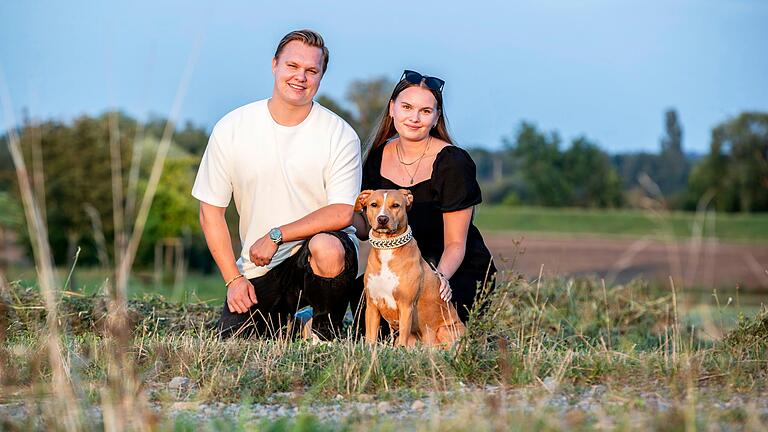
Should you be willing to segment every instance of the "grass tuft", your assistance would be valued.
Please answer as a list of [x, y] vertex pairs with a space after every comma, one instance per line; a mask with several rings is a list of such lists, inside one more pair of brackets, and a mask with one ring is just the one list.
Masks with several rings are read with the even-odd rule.
[[[534, 392], [534, 414], [529, 418], [509, 413], [500, 396], [484, 392], [478, 403], [497, 414], [481, 414], [480, 407], [465, 415], [492, 429], [501, 425], [482, 416], [494, 415], [539, 430], [594, 427], [605, 415], [618, 427], [637, 424], [610, 411], [612, 404], [605, 401], [600, 415], [576, 411], [552, 421], [551, 400], [559, 394], [577, 395], [592, 388], [627, 389], [631, 392], [662, 392], [676, 404], [661, 423], [645, 419], [644, 425], [653, 429], [686, 427], [702, 421], [694, 405], [708, 388], [759, 394], [768, 390], [768, 354], [765, 347], [768, 313], [764, 307], [754, 318], [744, 318], [722, 341], [695, 329], [679, 316], [673, 293], [656, 291], [641, 281], [607, 287], [595, 279], [555, 279], [530, 282], [510, 277], [493, 291], [484, 291], [477, 303], [485, 306], [472, 311], [465, 337], [451, 350], [394, 348], [387, 340], [373, 346], [351, 338], [318, 345], [286, 338], [219, 341], [213, 329], [220, 307], [204, 303], [178, 304], [156, 295], [129, 300], [127, 312], [130, 346], [127, 354], [141, 385], [136, 390], [162, 411], [178, 403], [269, 403], [279, 397], [312, 413], [312, 404], [340, 400], [409, 401], [437, 396], [447, 404], [458, 403], [468, 389], [502, 388], [506, 392]], [[46, 352], [44, 300], [36, 290], [13, 282], [0, 303], [0, 321], [8, 323], [0, 353], [2, 375], [0, 403], [24, 400], [31, 406], [44, 407], [53, 376]], [[109, 354], [115, 348], [103, 295], [64, 293], [58, 308], [65, 365], [77, 380], [78, 397], [83, 406], [105, 406], [105, 387], [115, 375]], [[392, 430], [393, 423], [372, 421], [368, 416], [355, 416], [357, 423], [328, 423], [311, 416], [257, 423], [209, 423], [209, 428], [301, 430], [371, 426], [374, 430]], [[431, 421], [413, 427], [432, 430], [467, 428], [463, 419]], [[721, 421], [745, 425], [761, 417], [745, 407], [745, 414], [731, 409]], [[654, 408], [646, 406], [647, 395], [637, 401], [622, 393], [625, 408], [650, 413]], [[200, 422], [182, 417], [168, 427], [184, 431]], [[56, 420], [39, 407], [41, 418], [35, 429]], [[148, 416], [145, 420], [148, 430], [166, 421]], [[182, 386], [170, 386], [178, 376], [189, 381]]]

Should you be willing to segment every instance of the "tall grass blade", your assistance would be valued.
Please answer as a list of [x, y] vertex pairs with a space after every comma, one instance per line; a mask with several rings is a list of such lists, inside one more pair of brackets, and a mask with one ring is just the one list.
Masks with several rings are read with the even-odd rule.
[[66, 430], [77, 431], [82, 429], [80, 411], [73, 402], [77, 400], [64, 359], [65, 355], [60, 342], [60, 331], [58, 321], [58, 305], [59, 297], [47, 229], [40, 212], [40, 207], [35, 198], [28, 172], [22, 153], [14, 119], [12, 104], [3, 71], [0, 68], [0, 103], [2, 103], [8, 134], [8, 145], [17, 176], [34, 257], [39, 285], [45, 301], [46, 313], [46, 324], [48, 332], [46, 339], [48, 356], [53, 375], [54, 415]]

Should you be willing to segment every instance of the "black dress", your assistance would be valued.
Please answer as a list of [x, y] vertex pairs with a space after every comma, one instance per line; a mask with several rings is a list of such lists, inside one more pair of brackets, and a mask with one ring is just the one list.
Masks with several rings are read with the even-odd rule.
[[[362, 189], [409, 189], [413, 196], [413, 204], [408, 213], [408, 221], [423, 257], [434, 266], [438, 265], [444, 249], [444, 236], [443, 213], [461, 210], [479, 204], [482, 200], [480, 188], [476, 178], [476, 166], [467, 152], [461, 148], [451, 145], [446, 146], [437, 154], [433, 163], [431, 178], [407, 187], [402, 186], [381, 175], [381, 166], [384, 144], [370, 153], [363, 167]], [[466, 248], [464, 259], [450, 281], [453, 294], [452, 302], [456, 305], [461, 321], [467, 321], [468, 312], [472, 307], [479, 284], [492, 281], [496, 271], [491, 254], [486, 246], [478, 229], [471, 222], [467, 234]]]

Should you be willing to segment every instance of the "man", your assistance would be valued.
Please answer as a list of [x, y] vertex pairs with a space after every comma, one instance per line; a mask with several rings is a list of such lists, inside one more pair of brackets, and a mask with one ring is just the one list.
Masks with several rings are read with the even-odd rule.
[[[313, 329], [322, 338], [328, 340], [337, 335], [353, 291], [351, 287], [357, 272], [356, 240], [351, 225], [354, 202], [360, 189], [361, 168], [359, 139], [352, 128], [338, 116], [313, 101], [328, 64], [328, 51], [321, 36], [309, 29], [288, 33], [279, 43], [272, 61], [274, 80], [272, 97], [243, 106], [225, 115], [215, 126], [202, 159], [192, 193], [200, 202], [200, 221], [210, 251], [222, 275], [227, 294], [219, 325], [220, 336], [276, 333], [297, 309], [308, 304], [314, 308]], [[236, 263], [234, 256], [224, 212], [233, 195], [239, 216], [239, 232], [243, 249]]]

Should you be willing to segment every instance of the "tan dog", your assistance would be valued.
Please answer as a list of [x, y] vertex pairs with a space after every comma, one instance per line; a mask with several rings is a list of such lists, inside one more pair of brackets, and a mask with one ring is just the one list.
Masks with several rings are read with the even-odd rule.
[[418, 339], [428, 346], [442, 345], [446, 349], [464, 333], [465, 328], [452, 304], [441, 300], [439, 293], [440, 280], [437, 274], [422, 257], [407, 221], [407, 211], [414, 200], [409, 190], [366, 190], [360, 193], [355, 204], [355, 211], [365, 210], [365, 215], [371, 227], [369, 238], [372, 247], [369, 256], [364, 278], [366, 302], [365, 326], [367, 342], [372, 343], [376, 342], [381, 316], [387, 321], [392, 329], [399, 331], [398, 346], [413, 346]]

